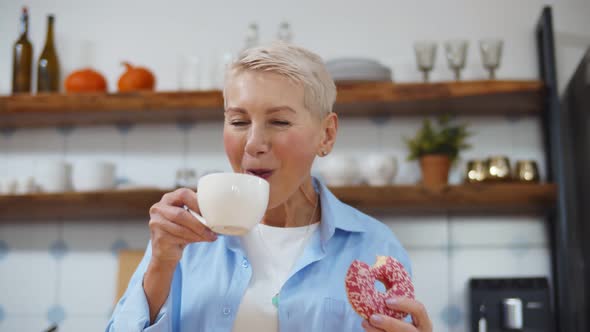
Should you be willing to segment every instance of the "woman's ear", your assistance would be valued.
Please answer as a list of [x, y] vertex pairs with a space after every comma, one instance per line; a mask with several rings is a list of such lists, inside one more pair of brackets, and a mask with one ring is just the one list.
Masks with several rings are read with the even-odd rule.
[[331, 112], [322, 120], [321, 129], [322, 131], [318, 154], [321, 157], [325, 156], [331, 152], [335, 143], [338, 129], [338, 118], [337, 113]]

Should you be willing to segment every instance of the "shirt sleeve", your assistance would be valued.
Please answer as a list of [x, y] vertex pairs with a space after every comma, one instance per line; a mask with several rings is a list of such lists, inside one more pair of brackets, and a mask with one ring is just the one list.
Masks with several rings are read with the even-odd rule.
[[154, 323], [150, 325], [149, 307], [143, 286], [143, 278], [151, 257], [151, 241], [149, 242], [143, 258], [133, 275], [126, 291], [117, 304], [106, 329], [107, 332], [137, 332], [141, 331], [152, 332], [172, 332], [172, 299], [175, 295], [174, 294], [175, 287], [171, 287], [168, 297], [157, 316]]

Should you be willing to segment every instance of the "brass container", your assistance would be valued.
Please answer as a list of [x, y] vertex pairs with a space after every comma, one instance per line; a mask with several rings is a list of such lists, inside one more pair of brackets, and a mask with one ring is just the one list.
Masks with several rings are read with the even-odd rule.
[[508, 181], [512, 179], [511, 173], [511, 169], [509, 159], [505, 156], [493, 156], [488, 159], [487, 164], [487, 180], [498, 181]]
[[513, 174], [514, 179], [523, 182], [537, 183], [540, 179], [538, 168], [536, 161], [530, 160], [519, 160], [516, 164], [514, 171], [514, 176]]
[[473, 160], [468, 160], [466, 169], [464, 181], [467, 183], [479, 183], [485, 181], [487, 177], [487, 161], [479, 159], [475, 159]]

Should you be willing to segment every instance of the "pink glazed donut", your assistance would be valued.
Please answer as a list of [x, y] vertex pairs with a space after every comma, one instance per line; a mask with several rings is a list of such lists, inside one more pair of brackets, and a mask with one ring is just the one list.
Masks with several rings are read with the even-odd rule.
[[[401, 263], [392, 257], [382, 256], [377, 256], [376, 262], [372, 267], [358, 260], [353, 261], [348, 270], [345, 280], [345, 285], [348, 299], [353, 309], [362, 317], [368, 320], [371, 315], [377, 313], [400, 319], [406, 318], [407, 313], [399, 311], [393, 310], [386, 306], [385, 300], [391, 297], [404, 297], [414, 299], [414, 287], [408, 274]], [[375, 280], [382, 282], [386, 289], [386, 293], [382, 293], [375, 288]]]

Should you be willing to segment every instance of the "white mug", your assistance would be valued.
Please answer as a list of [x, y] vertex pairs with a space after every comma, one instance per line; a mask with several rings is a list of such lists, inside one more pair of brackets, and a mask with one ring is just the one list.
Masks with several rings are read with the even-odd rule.
[[43, 161], [38, 164], [35, 179], [39, 187], [40, 191], [48, 193], [58, 193], [70, 190], [71, 178], [71, 165], [63, 161]]
[[73, 172], [73, 186], [75, 191], [90, 191], [111, 190], [115, 188], [115, 165], [109, 162], [93, 161], [80, 161], [75, 164]]
[[266, 211], [269, 199], [269, 184], [266, 180], [252, 175], [237, 173], [214, 173], [199, 178], [197, 198], [202, 216], [189, 209], [190, 213], [216, 233], [228, 235], [244, 235], [260, 222]]

